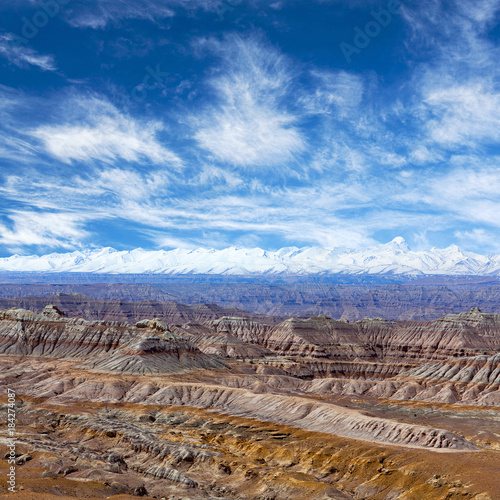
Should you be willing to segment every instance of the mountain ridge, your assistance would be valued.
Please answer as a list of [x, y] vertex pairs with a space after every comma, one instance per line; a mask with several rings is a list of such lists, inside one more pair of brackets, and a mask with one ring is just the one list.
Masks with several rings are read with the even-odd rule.
[[455, 244], [443, 249], [432, 248], [427, 251], [412, 251], [402, 237], [396, 237], [391, 242], [366, 249], [351, 250], [344, 247], [331, 248], [321, 247], [288, 247], [273, 251], [256, 248], [230, 247], [221, 250], [200, 248], [196, 249], [150, 250], [137, 249], [120, 251], [110, 247], [94, 250], [85, 250], [66, 253], [55, 253], [39, 256], [35, 255], [27, 256], [15, 255], [0, 259], [0, 272], [86, 273], [101, 274], [147, 274], [184, 275], [204, 274], [209, 275], [270, 275], [274, 276], [307, 275], [316, 276], [334, 274], [382, 276], [393, 275], [420, 277], [431, 275], [472, 276], [500, 276], [500, 255], [484, 255], [462, 250]]

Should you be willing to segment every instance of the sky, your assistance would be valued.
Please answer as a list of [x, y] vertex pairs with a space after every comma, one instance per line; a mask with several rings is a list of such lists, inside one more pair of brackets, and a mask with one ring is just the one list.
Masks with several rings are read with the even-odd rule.
[[272, 250], [293, 246], [364, 248], [403, 236], [413, 250], [454, 245], [480, 253], [500, 253], [500, 91], [499, 36], [500, 0], [343, 0], [3, 0], [0, 5], [0, 257], [114, 247], [119, 250], [144, 249], [256, 247]]

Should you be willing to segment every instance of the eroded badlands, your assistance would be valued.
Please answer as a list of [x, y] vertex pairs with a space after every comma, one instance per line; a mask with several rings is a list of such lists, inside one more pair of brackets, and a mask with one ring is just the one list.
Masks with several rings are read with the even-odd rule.
[[[55, 306], [47, 306], [40, 314], [19, 308], [0, 311], [0, 357], [2, 386], [16, 391], [18, 427], [18, 498], [103, 498], [117, 495], [193, 499], [394, 499], [473, 498], [480, 500], [500, 498], [500, 315], [483, 313], [477, 308], [429, 322], [392, 322], [377, 318], [350, 323], [323, 316], [279, 321], [231, 316], [182, 323], [143, 318], [133, 323], [69, 318]], [[5, 448], [7, 434], [4, 423], [1, 440]]]

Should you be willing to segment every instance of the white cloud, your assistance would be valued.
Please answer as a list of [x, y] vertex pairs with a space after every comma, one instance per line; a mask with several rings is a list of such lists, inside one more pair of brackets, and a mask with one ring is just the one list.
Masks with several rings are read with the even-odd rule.
[[410, 151], [409, 156], [409, 160], [413, 163], [419, 165], [426, 165], [438, 162], [443, 160], [442, 155], [438, 152], [432, 151], [427, 147], [421, 144], [416, 144], [413, 150]]
[[[139, 120], [118, 109], [103, 98], [75, 97], [63, 100], [48, 113], [53, 122], [36, 125], [26, 134], [23, 119], [16, 120], [12, 106], [0, 96], [0, 117], [11, 117], [18, 134], [8, 138], [9, 159], [15, 159], [16, 151], [24, 148], [41, 158], [43, 176], [21, 172], [8, 178], [1, 193], [16, 206], [30, 207], [12, 214], [12, 223], [1, 227], [4, 244], [23, 246], [32, 244], [74, 247], [80, 244], [92, 222], [108, 219], [163, 247], [222, 246], [286, 240], [294, 244], [356, 247], [370, 245], [381, 231], [410, 234], [419, 245], [429, 245], [433, 231], [442, 231], [470, 246], [473, 241], [491, 244], [489, 228], [500, 228], [500, 208], [498, 159], [485, 165], [481, 156], [482, 146], [497, 143], [500, 138], [500, 96], [494, 49], [482, 39], [485, 27], [491, 25], [491, 12], [453, 10], [454, 18], [444, 17], [440, 2], [434, 2], [427, 21], [443, 28], [434, 40], [437, 48], [426, 63], [417, 63], [411, 81], [407, 78], [403, 91], [371, 76], [316, 68], [290, 60], [257, 37], [198, 40], [195, 45], [198, 55], [209, 53], [207, 64], [217, 61], [206, 71], [205, 88], [196, 87], [196, 78], [189, 79], [193, 100], [185, 99], [188, 117], [180, 117], [181, 124], [189, 123], [198, 146], [187, 152], [192, 161], [180, 172], [181, 161], [162, 141], [167, 134], [162, 122]], [[116, 12], [110, 2], [101, 2], [108, 10], [93, 27], [106, 27], [115, 19], [155, 13]], [[58, 225], [51, 212], [63, 211], [61, 234], [51, 233], [49, 224]], [[71, 165], [78, 162], [88, 163], [81, 174]], [[422, 33], [426, 32], [426, 14], [419, 13]], [[40, 155], [41, 146], [51, 155], [50, 164]], [[36, 209], [48, 214], [37, 220], [31, 211]], [[470, 156], [459, 158], [455, 155], [467, 148]], [[185, 130], [176, 130], [176, 138], [185, 139]], [[28, 104], [18, 116], [27, 116]], [[207, 106], [199, 105], [203, 94]], [[396, 95], [400, 104], [392, 106]]]
[[222, 184], [229, 188], [236, 188], [244, 183], [243, 179], [233, 173], [218, 167], [212, 166], [204, 166], [202, 169], [198, 177], [192, 183], [196, 185], [209, 185], [213, 187], [218, 184]]
[[163, 146], [158, 140], [156, 135], [164, 126], [159, 122], [141, 122], [121, 113], [110, 103], [101, 99], [93, 98], [87, 98], [64, 103], [71, 109], [75, 107], [79, 110], [80, 115], [66, 118], [66, 123], [54, 125], [42, 125], [31, 132], [32, 136], [41, 140], [48, 153], [66, 163], [70, 163], [74, 160], [83, 162], [100, 161], [110, 163], [120, 160], [131, 162], [140, 162], [147, 161], [157, 164], [164, 164], [169, 163], [174, 166], [179, 166], [180, 162], [177, 156]]
[[125, 19], [145, 19], [155, 22], [162, 19], [171, 17], [175, 14], [169, 5], [171, 2], [165, 1], [143, 0], [92, 0], [83, 5], [69, 6], [68, 23], [75, 27], [81, 28], [104, 29], [108, 24]]
[[63, 179], [55, 177], [41, 176], [35, 172], [31, 172], [26, 176], [30, 178], [30, 185], [26, 187], [25, 176], [11, 175], [6, 178], [4, 185], [0, 190], [5, 197], [29, 204], [41, 210], [54, 210], [63, 207], [76, 213], [92, 210], [93, 216], [99, 218], [107, 214], [117, 217], [129, 217], [128, 206], [132, 214], [135, 206], [140, 203], [147, 205], [155, 198], [161, 199], [169, 194], [168, 189], [172, 181], [171, 173], [166, 171], [141, 172], [114, 167], [97, 171], [86, 176], [72, 175]]
[[174, 249], [176, 248], [193, 249], [199, 248], [204, 246], [203, 242], [194, 243], [188, 240], [167, 235], [160, 232], [152, 232], [148, 234], [154, 241], [157, 247], [163, 249]]
[[214, 114], [213, 118], [216, 123], [213, 127], [207, 125], [202, 127], [195, 135], [201, 147], [211, 152], [219, 160], [239, 166], [275, 166], [294, 159], [295, 154], [303, 150], [304, 142], [299, 132], [290, 125], [295, 121], [292, 117], [285, 114], [279, 114], [268, 108], [249, 105], [245, 106], [239, 104], [237, 108], [227, 108]]
[[286, 94], [290, 78], [287, 65], [282, 56], [275, 50], [254, 39], [243, 39], [237, 36], [231, 36], [221, 43], [214, 40], [205, 41], [203, 47], [211, 49], [222, 58], [221, 74], [211, 79], [210, 84], [216, 90], [217, 105], [205, 111], [201, 118], [193, 120], [197, 129], [195, 136], [201, 147], [212, 153], [217, 159], [234, 165], [247, 167], [276, 166], [293, 160], [305, 148], [305, 140], [295, 125], [297, 117], [282, 107], [281, 100]]
[[311, 72], [314, 79], [314, 93], [306, 96], [300, 99], [307, 111], [313, 114], [333, 114], [335, 118], [341, 119], [348, 118], [357, 121], [359, 109], [363, 95], [364, 89], [363, 81], [360, 76], [342, 71], [335, 72], [315, 69]]
[[500, 182], [500, 173], [498, 169], [499, 158], [492, 158], [488, 164], [484, 164], [484, 159], [480, 157], [465, 156], [452, 158], [450, 162], [451, 168], [445, 173], [434, 173], [434, 175], [420, 176], [413, 180], [407, 189], [395, 195], [394, 199], [404, 203], [409, 207], [417, 207], [424, 213], [435, 213], [442, 221], [442, 229], [449, 229], [456, 225], [487, 225], [491, 228], [500, 228], [500, 196], [498, 189]]
[[485, 88], [484, 82], [471, 82], [467, 84], [447, 87], [430, 88], [424, 96], [424, 102], [431, 108], [432, 114], [437, 117], [429, 122], [428, 127], [431, 138], [436, 142], [450, 145], [459, 144], [466, 144], [475, 145], [477, 141], [497, 142], [500, 137], [500, 94], [491, 89]]
[[498, 15], [500, 4], [499, 0], [479, 0], [473, 3], [454, 0], [450, 3], [439, 0], [424, 0], [415, 8], [404, 5], [402, 12], [411, 29], [412, 36], [408, 45], [409, 50], [428, 57], [416, 66], [413, 83], [418, 101], [413, 109], [422, 133], [421, 141], [431, 156], [440, 156], [439, 148], [454, 150], [458, 147], [476, 148], [498, 142], [500, 135], [500, 96], [498, 59], [500, 55], [500, 48], [492, 42], [488, 34]]
[[41, 54], [30, 48], [16, 43], [15, 37], [11, 34], [8, 33], [4, 34], [0, 34], [0, 55], [8, 59], [12, 63], [21, 68], [26, 68], [30, 66], [34, 66], [44, 71], [55, 71], [57, 68], [53, 56]]
[[170, 182], [170, 177], [167, 172], [159, 171], [146, 173], [142, 174], [138, 172], [116, 168], [100, 171], [96, 178], [85, 181], [80, 181], [85, 188], [89, 185], [103, 193], [109, 192], [114, 194], [122, 199], [134, 202], [136, 201], [147, 200], [155, 196], [157, 197], [166, 194], [166, 190]]
[[[500, 200], [500, 194], [498, 188], [500, 184], [500, 173], [494, 157], [489, 165], [478, 166], [477, 163], [481, 162], [481, 158], [467, 157], [455, 157], [450, 161], [454, 167], [452, 171], [442, 176], [435, 176], [436, 186], [436, 192], [441, 191], [445, 196], [443, 202], [450, 201], [456, 201], [474, 198], [486, 200]], [[496, 161], [500, 161], [497, 156]]]
[[0, 84], [0, 157], [5, 161], [13, 162], [18, 165], [38, 161], [37, 151], [30, 142], [31, 138], [27, 138], [23, 133], [23, 127], [19, 124], [18, 117], [23, 115], [29, 107], [30, 97], [23, 92]]
[[84, 223], [90, 218], [89, 215], [66, 213], [49, 213], [26, 211], [13, 211], [9, 216], [11, 223], [9, 226], [0, 223], [0, 244], [4, 245], [9, 248], [21, 246], [60, 247], [69, 249], [79, 245], [90, 235], [83, 227]]
[[181, 9], [192, 11], [199, 10], [213, 12], [222, 16], [225, 12], [234, 10], [238, 6], [238, 2], [233, 0], [226, 1], [222, 0], [87, 0], [84, 5], [69, 6], [67, 15], [69, 24], [75, 27], [81, 28], [104, 29], [110, 24], [129, 19], [142, 19], [157, 23], [174, 16]]
[[475, 228], [468, 231], [454, 231], [454, 237], [461, 242], [460, 243], [468, 246], [485, 247], [489, 247], [498, 248], [498, 242], [497, 235], [489, 232], [482, 228]]
[[[394, 234], [411, 227], [415, 234], [459, 228], [465, 223], [499, 227], [500, 200], [496, 188], [500, 180], [493, 166], [478, 171], [460, 166], [464, 163], [472, 164], [473, 159], [455, 160], [455, 168], [447, 174], [429, 176], [416, 172], [401, 181], [396, 176], [390, 185], [375, 176], [350, 176], [343, 180], [323, 178], [321, 182], [285, 188], [260, 184], [249, 186], [243, 195], [240, 182], [230, 186], [225, 179], [227, 172], [215, 167], [206, 167], [201, 174], [195, 171], [188, 177], [179, 173], [147, 172], [110, 168], [91, 177], [33, 178], [27, 186], [24, 178], [11, 176], [2, 192], [4, 197], [45, 212], [58, 209], [70, 214], [76, 222], [72, 226], [68, 223], [61, 226], [81, 230], [84, 225], [102, 219], [127, 221], [131, 231], [148, 238], [157, 246], [169, 248], [175, 247], [212, 246], [219, 248], [230, 245], [237, 241], [284, 240], [296, 245], [310, 245], [356, 247], [373, 245], [376, 232], [394, 230]], [[23, 244], [30, 241], [56, 246], [77, 246], [81, 238], [75, 233], [73, 240], [68, 230], [58, 237], [51, 235], [45, 229], [36, 233], [35, 228], [48, 226], [45, 219], [26, 226], [22, 224], [24, 216], [18, 218], [18, 227], [5, 234], [4, 242]], [[49, 222], [56, 228], [58, 219], [54, 216]], [[192, 192], [185, 186], [194, 186]], [[185, 187], [179, 190], [178, 186], [183, 183]], [[464, 242], [470, 245], [463, 233]]]
[[432, 56], [436, 59], [453, 64], [462, 63], [480, 68], [485, 64], [490, 65], [489, 54], [496, 49], [484, 36], [486, 32], [494, 23], [500, 7], [500, 2], [496, 0], [480, 0], [473, 2], [464, 2], [460, 0], [452, 0], [448, 3], [441, 0], [420, 0], [413, 8], [408, 4], [404, 4], [401, 11], [410, 29], [410, 36], [406, 38], [407, 47], [412, 51], [419, 52], [423, 47], [427, 49], [432, 48]]
[[[336, 212], [368, 203], [375, 193], [366, 191], [365, 186], [350, 184], [291, 188], [267, 187], [254, 191], [249, 187], [244, 197], [231, 191], [220, 191], [209, 184], [210, 176], [220, 176], [224, 183], [224, 170], [207, 168], [202, 175], [208, 177], [201, 179], [198, 173], [192, 177], [192, 182], [207, 187], [204, 195], [168, 192], [172, 187], [183, 180], [179, 178], [171, 178], [157, 172], [145, 174], [113, 168], [87, 179], [75, 175], [63, 179], [54, 177], [33, 179], [27, 187], [23, 177], [10, 176], [2, 192], [5, 198], [34, 207], [45, 212], [59, 207], [84, 220], [124, 220], [137, 225], [137, 231], [150, 238], [158, 245], [168, 247], [179, 246], [182, 239], [188, 245], [205, 246], [209, 240], [212, 246], [220, 247], [235, 240], [230, 234], [238, 234], [239, 239], [245, 234], [254, 238], [265, 236], [310, 244], [353, 246], [374, 243], [367, 235], [369, 231], [359, 219], [343, 220]], [[18, 229], [9, 236], [8, 241], [30, 241], [48, 244], [50, 237], [45, 230], [39, 235]], [[61, 245], [60, 238], [53, 238], [54, 246]], [[49, 222], [57, 226], [55, 218]], [[183, 179], [189, 185], [191, 179]], [[187, 235], [181, 239], [178, 234]]]

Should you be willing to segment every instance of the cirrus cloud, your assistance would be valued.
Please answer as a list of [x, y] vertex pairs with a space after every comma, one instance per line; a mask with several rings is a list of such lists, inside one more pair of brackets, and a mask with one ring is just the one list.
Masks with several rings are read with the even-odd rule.
[[236, 166], [247, 167], [277, 166], [292, 162], [297, 154], [304, 150], [306, 142], [300, 130], [296, 127], [297, 117], [281, 104], [288, 91], [287, 86], [290, 80], [287, 63], [279, 52], [254, 38], [243, 38], [233, 35], [220, 42], [213, 39], [205, 40], [199, 44], [218, 56], [224, 64], [221, 73], [211, 78], [209, 84], [215, 92], [216, 104], [204, 110], [202, 115], [193, 120], [197, 128], [194, 136], [202, 148], [206, 149], [219, 160]]
[[157, 133], [163, 129], [162, 123], [158, 121], [141, 122], [122, 113], [109, 102], [98, 98], [86, 98], [76, 99], [64, 104], [70, 107], [76, 106], [80, 112], [78, 116], [70, 117], [66, 123], [39, 126], [31, 132], [32, 136], [40, 140], [49, 154], [66, 163], [74, 161], [89, 162], [98, 160], [107, 163], [112, 163], [118, 160], [124, 160], [128, 162], [135, 162], [148, 161], [158, 165], [168, 163], [179, 166], [180, 160], [176, 155], [164, 147], [156, 138]]

